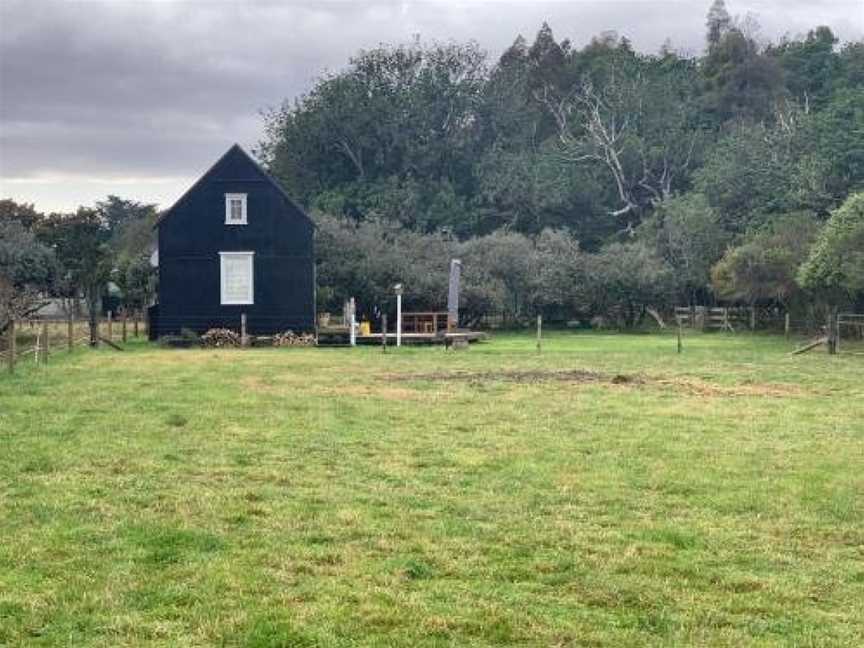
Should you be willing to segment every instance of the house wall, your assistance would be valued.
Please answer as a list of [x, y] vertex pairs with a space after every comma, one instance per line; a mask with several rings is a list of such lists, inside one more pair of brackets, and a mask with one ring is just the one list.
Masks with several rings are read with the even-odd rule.
[[[185, 327], [201, 333], [214, 326], [239, 329], [241, 313], [246, 313], [249, 332], [257, 335], [288, 330], [305, 331], [314, 329], [314, 260], [313, 247], [314, 229], [307, 216], [288, 200], [283, 194], [238, 147], [233, 147], [178, 203], [159, 225], [159, 271], [157, 335], [175, 334]], [[254, 251], [254, 305], [221, 305], [220, 266], [219, 252]], [[247, 193], [247, 225], [225, 225], [225, 193]]]

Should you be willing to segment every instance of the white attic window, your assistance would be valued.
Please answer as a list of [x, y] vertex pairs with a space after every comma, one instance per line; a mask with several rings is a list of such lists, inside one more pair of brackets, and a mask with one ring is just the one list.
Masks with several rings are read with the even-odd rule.
[[247, 224], [247, 194], [243, 193], [225, 193], [225, 223], [228, 225], [243, 225]]
[[219, 252], [220, 258], [221, 305], [250, 305], [254, 303], [254, 252]]

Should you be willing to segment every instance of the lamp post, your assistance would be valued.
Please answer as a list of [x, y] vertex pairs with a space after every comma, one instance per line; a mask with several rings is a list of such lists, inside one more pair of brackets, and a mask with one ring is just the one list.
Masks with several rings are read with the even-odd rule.
[[402, 303], [403, 285], [400, 283], [393, 286], [396, 294], [397, 304], [396, 340], [396, 346], [401, 348], [402, 326]]

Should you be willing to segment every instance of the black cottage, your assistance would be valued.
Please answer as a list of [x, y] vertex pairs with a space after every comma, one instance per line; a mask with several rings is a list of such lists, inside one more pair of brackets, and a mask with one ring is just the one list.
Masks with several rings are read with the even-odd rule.
[[247, 315], [247, 331], [252, 334], [268, 334], [287, 330], [306, 331], [314, 329], [315, 287], [313, 243], [314, 227], [309, 217], [259, 165], [236, 143], [158, 220], [158, 303], [150, 309], [150, 338], [179, 333], [184, 327], [200, 333], [215, 327], [239, 329], [242, 313]]

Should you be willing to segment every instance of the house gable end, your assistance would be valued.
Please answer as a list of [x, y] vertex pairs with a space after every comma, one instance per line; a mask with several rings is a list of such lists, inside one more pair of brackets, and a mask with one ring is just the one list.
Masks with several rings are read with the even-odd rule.
[[314, 228], [314, 222], [306, 213], [285, 191], [278, 182], [263, 169], [242, 147], [235, 143], [167, 210], [163, 214], [155, 224], [153, 228], [158, 228], [180, 208], [198, 191], [211, 182], [265, 182], [277, 191], [286, 204], [287, 210], [298, 215], [304, 219]]

